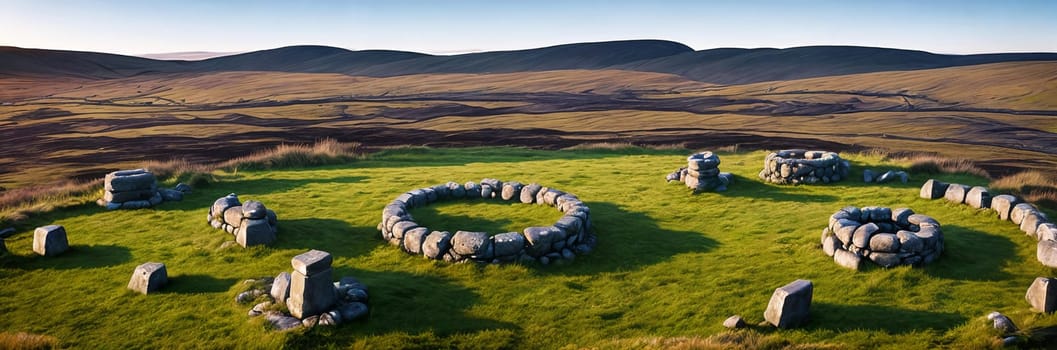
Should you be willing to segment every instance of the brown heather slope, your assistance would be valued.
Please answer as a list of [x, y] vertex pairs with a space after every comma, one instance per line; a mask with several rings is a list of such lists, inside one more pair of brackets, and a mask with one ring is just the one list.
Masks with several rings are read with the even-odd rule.
[[152, 75], [106, 80], [79, 80], [67, 78], [0, 78], [0, 180], [0, 186], [11, 187], [74, 176], [95, 177], [108, 170], [142, 164], [144, 160], [182, 158], [194, 161], [217, 161], [281, 143], [308, 143], [324, 138], [360, 142], [369, 147], [411, 144], [437, 146], [507, 145], [554, 148], [599, 141], [645, 144], [681, 144], [696, 149], [736, 144], [749, 148], [817, 147], [842, 151], [872, 148], [978, 158], [992, 173], [1000, 175], [1020, 169], [1052, 169], [1057, 163], [1057, 62], [1022, 62], [900, 72], [873, 73], [746, 85], [716, 86], [665, 74], [610, 70], [585, 70], [495, 74], [442, 74], [371, 78], [333, 74], [240, 72]]

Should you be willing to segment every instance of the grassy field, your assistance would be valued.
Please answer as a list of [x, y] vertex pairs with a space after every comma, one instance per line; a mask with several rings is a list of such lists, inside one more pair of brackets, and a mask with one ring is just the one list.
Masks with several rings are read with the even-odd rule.
[[[385, 151], [346, 165], [290, 170], [220, 173], [223, 181], [197, 190], [181, 202], [164, 204], [152, 210], [106, 212], [93, 204], [31, 217], [28, 227], [54, 223], [66, 226], [72, 249], [59, 257], [45, 258], [31, 254], [32, 232], [22, 231], [6, 241], [12, 253], [0, 258], [0, 331], [54, 335], [61, 346], [83, 348], [274, 348], [278, 346], [351, 348], [518, 348], [779, 347], [798, 343], [806, 348], [977, 348], [994, 346], [997, 337], [983, 316], [996, 309], [1010, 316], [1023, 330], [1057, 326], [1057, 316], [1032, 313], [1023, 296], [1032, 279], [1056, 273], [1035, 261], [1035, 244], [1012, 224], [999, 221], [989, 212], [917, 197], [918, 185], [930, 175], [913, 173], [911, 184], [868, 185], [852, 180], [830, 185], [789, 187], [761, 183], [756, 177], [765, 152], [722, 153], [721, 169], [738, 177], [728, 192], [691, 195], [684, 186], [664, 183], [664, 175], [685, 163], [685, 154], [677, 151], [615, 150], [542, 151], [513, 148], [430, 149], [413, 148]], [[406, 190], [448, 181], [477, 181], [486, 177], [539, 183], [575, 193], [590, 206], [599, 240], [595, 253], [565, 264], [548, 266], [448, 264], [410, 256], [382, 241], [375, 228], [383, 205]], [[311, 248], [333, 253], [335, 276], [354, 275], [370, 287], [371, 318], [335, 327], [283, 333], [268, 330], [260, 319], [248, 321], [248, 306], [235, 303], [234, 296], [248, 287], [242, 281], [290, 270], [290, 258]], [[939, 262], [924, 268], [871, 268], [858, 272], [839, 267], [819, 249], [819, 238], [830, 214], [846, 205], [907, 207], [934, 217], [943, 224], [947, 248]], [[413, 212], [420, 223], [435, 229], [475, 229], [497, 232], [550, 223], [560, 214], [546, 207], [477, 200], [436, 205]], [[205, 214], [214, 199], [231, 192], [263, 202], [280, 216], [279, 240], [271, 247], [221, 247], [233, 237], [206, 225]], [[799, 330], [777, 330], [763, 325], [728, 333], [720, 323], [730, 315], [741, 314], [752, 326], [759, 322], [772, 290], [800, 277], [815, 282], [811, 322]], [[124, 289], [134, 266], [151, 260], [166, 263], [171, 284], [159, 294], [140, 296]], [[880, 164], [879, 157], [850, 155], [855, 179], [863, 168], [900, 168], [901, 164]], [[938, 175], [940, 179], [968, 184], [986, 184], [986, 179], [965, 175]]]

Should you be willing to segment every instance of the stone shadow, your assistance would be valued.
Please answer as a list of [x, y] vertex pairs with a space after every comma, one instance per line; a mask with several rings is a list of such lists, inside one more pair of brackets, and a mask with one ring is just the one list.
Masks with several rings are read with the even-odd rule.
[[[1006, 264], [1016, 258], [1016, 246], [1010, 238], [986, 233], [955, 225], [943, 225], [942, 229], [944, 237], [944, 252], [937, 261], [924, 267], [926, 272], [931, 275], [942, 278], [961, 280], [994, 281], [1008, 279], [1012, 275], [1002, 270]], [[1026, 263], [1037, 263], [1032, 253], [1032, 258]]]
[[[497, 331], [515, 334], [521, 331], [520, 327], [512, 323], [470, 316], [468, 310], [481, 301], [478, 293], [442, 277], [430, 275], [412, 274], [404, 272], [360, 270], [342, 266], [334, 266], [334, 279], [344, 276], [353, 276], [368, 286], [370, 298], [370, 313], [367, 318], [335, 327], [317, 327], [301, 336], [289, 337], [286, 346], [294, 348], [323, 348], [346, 347], [367, 335], [390, 335], [436, 341], [438, 337], [456, 336], [485, 331]], [[505, 349], [517, 344], [515, 338], [504, 340], [511, 343]], [[443, 344], [449, 344], [458, 339], [444, 339]], [[423, 343], [422, 348], [431, 348], [442, 344], [430, 346]], [[504, 339], [495, 339], [498, 344]]]
[[354, 226], [345, 221], [325, 218], [309, 218], [287, 219], [280, 217], [277, 238], [269, 247], [277, 249], [292, 249], [301, 250], [320, 249], [328, 251], [335, 256], [354, 257], [366, 255], [373, 249], [381, 245], [386, 245], [386, 242], [382, 241], [376, 227], [370, 227]]
[[809, 329], [825, 329], [840, 332], [858, 330], [884, 331], [893, 334], [901, 334], [930, 329], [940, 331], [945, 331], [958, 327], [968, 321], [966, 317], [957, 313], [912, 310], [880, 305], [846, 305], [827, 303], [813, 302], [811, 306], [810, 319], [804, 328]]
[[[431, 205], [412, 209], [411, 213], [417, 223], [421, 223], [433, 230], [442, 230], [449, 231], [454, 234], [458, 230], [466, 231], [487, 232], [492, 235], [508, 231], [500, 229], [508, 226], [512, 221], [508, 219], [485, 215], [475, 216], [443, 214], [439, 213], [437, 206], [452, 205], [460, 204], [461, 201], [447, 201], [442, 203], [438, 203]], [[527, 205], [520, 202], [515, 203], [511, 202], [495, 200], [488, 200], [487, 203], [494, 205]], [[548, 224], [550, 223], [540, 219], [540, 225]], [[475, 202], [480, 203], [484, 202], [483, 200], [479, 201], [474, 200]]]
[[28, 270], [53, 269], [87, 269], [114, 266], [129, 262], [132, 258], [130, 250], [126, 247], [114, 245], [75, 245], [70, 246], [68, 250], [59, 255], [50, 257], [40, 256], [31, 252], [32, 255], [19, 255], [9, 252], [0, 258], [0, 266]]
[[163, 294], [175, 293], [180, 294], [209, 293], [226, 293], [237, 280], [232, 278], [226, 279], [220, 279], [212, 276], [199, 274], [188, 274], [186, 275], [172, 275], [168, 276], [168, 283], [160, 290], [156, 293]]
[[[236, 193], [242, 201], [253, 199], [257, 196], [272, 193], [280, 193], [314, 183], [330, 183], [349, 184], [359, 182], [368, 178], [363, 176], [342, 176], [329, 178], [295, 179], [274, 179], [266, 178], [242, 180], [238, 179], [225, 179], [224, 182], [214, 183], [204, 188], [195, 188], [193, 192], [185, 196], [184, 200], [176, 202], [166, 202], [154, 207], [154, 210], [165, 211], [202, 211], [203, 218], [215, 200], [230, 193]], [[283, 220], [280, 212], [280, 226]], [[270, 203], [265, 202], [265, 207]]]
[[757, 178], [748, 178], [737, 175], [734, 175], [734, 183], [728, 186], [728, 190], [723, 192], [703, 192], [695, 194], [697, 195], [704, 195], [712, 193], [725, 197], [742, 197], [760, 199], [766, 199], [771, 201], [786, 202], [796, 202], [801, 203], [805, 202], [824, 203], [836, 202], [839, 198], [832, 195], [825, 195], [804, 193], [797, 187], [806, 186], [831, 186], [838, 185], [841, 183], [829, 184], [797, 185], [780, 185], [765, 183], [761, 180]]

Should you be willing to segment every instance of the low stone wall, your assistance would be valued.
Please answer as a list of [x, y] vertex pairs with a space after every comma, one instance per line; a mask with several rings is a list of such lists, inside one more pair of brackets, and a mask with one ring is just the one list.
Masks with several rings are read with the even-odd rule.
[[[525, 185], [515, 181], [504, 182], [496, 179], [483, 179], [479, 184], [471, 181], [464, 184], [453, 182], [412, 190], [397, 197], [384, 208], [378, 226], [382, 238], [410, 254], [452, 262], [472, 261], [485, 263], [534, 262], [546, 264], [560, 260], [573, 260], [576, 255], [588, 254], [595, 246], [596, 238], [592, 231], [589, 208], [575, 195], [534, 183]], [[527, 227], [521, 232], [507, 232], [494, 235], [484, 232], [457, 231], [453, 232], [432, 230], [415, 222], [409, 210], [439, 201], [460, 199], [491, 199], [552, 206], [566, 214], [551, 226]]]
[[154, 174], [144, 169], [135, 169], [111, 172], [104, 177], [104, 197], [97, 200], [97, 204], [110, 210], [123, 209], [137, 209], [153, 207], [165, 201], [181, 201], [185, 193], [190, 193], [191, 189], [187, 184], [179, 184], [175, 189], [158, 189], [157, 180]]
[[943, 252], [944, 242], [940, 224], [929, 216], [915, 213], [907, 208], [892, 209], [884, 207], [846, 207], [830, 216], [828, 227], [822, 231], [822, 249], [828, 255], [833, 257], [835, 262], [844, 267], [859, 270], [862, 258], [871, 261], [883, 267], [890, 267], [898, 265], [908, 265], [917, 266], [935, 261]]
[[1018, 226], [1027, 235], [1038, 242], [1037, 249], [1037, 260], [1048, 267], [1057, 268], [1057, 226], [1047, 216], [1035, 206], [1015, 196], [1004, 194], [993, 196], [987, 188], [980, 186], [972, 187], [955, 183], [948, 183], [929, 178], [921, 187], [920, 196], [926, 199], [938, 199], [942, 198], [953, 203], [967, 205], [979, 209], [989, 209], [995, 212], [995, 217], [1003, 221], [1009, 221]]
[[840, 158], [837, 153], [825, 151], [809, 151], [797, 149], [769, 153], [765, 159], [763, 169], [759, 174], [760, 178], [771, 183], [784, 184], [809, 184], [837, 182], [847, 178], [850, 170], [850, 163]]
[[687, 187], [697, 192], [704, 191], [714, 191], [719, 192], [726, 191], [728, 186], [733, 183], [733, 174], [720, 172], [718, 167], [720, 163], [719, 157], [711, 152], [707, 151], [693, 154], [687, 158], [688, 166], [680, 168], [666, 176], [667, 182], [678, 181], [685, 183]]
[[260, 202], [251, 200], [241, 204], [236, 194], [232, 193], [224, 197], [217, 199], [211, 207], [207, 216], [207, 222], [213, 227], [235, 235], [237, 243], [245, 247], [256, 245], [269, 245], [276, 239], [277, 231], [277, 216], [275, 212], [267, 208]]

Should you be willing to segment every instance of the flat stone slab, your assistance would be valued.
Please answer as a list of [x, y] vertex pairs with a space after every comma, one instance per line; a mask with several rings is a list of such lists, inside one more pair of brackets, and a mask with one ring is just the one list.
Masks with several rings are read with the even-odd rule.
[[291, 259], [291, 263], [294, 270], [306, 276], [311, 276], [317, 273], [330, 270], [333, 259], [330, 253], [318, 250], [310, 250], [310, 251], [300, 254]]
[[767, 308], [764, 314], [766, 321], [779, 328], [793, 328], [801, 325], [807, 322], [809, 316], [813, 290], [813, 285], [811, 281], [799, 279], [776, 289], [773, 293]]
[[156, 262], [147, 262], [136, 267], [127, 286], [128, 289], [144, 294], [148, 294], [156, 291], [163, 287], [168, 282], [166, 266], [162, 263]]
[[33, 251], [42, 256], [56, 256], [66, 251], [69, 247], [66, 230], [60, 225], [49, 225], [36, 228], [34, 232]]

